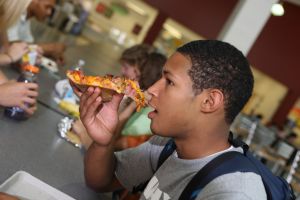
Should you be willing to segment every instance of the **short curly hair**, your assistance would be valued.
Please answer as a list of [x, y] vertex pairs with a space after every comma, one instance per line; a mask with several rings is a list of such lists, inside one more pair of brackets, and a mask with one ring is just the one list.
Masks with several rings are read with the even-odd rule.
[[213, 88], [218, 89], [224, 94], [225, 115], [225, 119], [228, 124], [231, 124], [235, 118], [242, 109], [252, 95], [254, 81], [252, 72], [248, 62], [243, 53], [233, 46], [228, 43], [216, 40], [199, 40], [188, 43], [177, 49], [177, 51], [191, 60], [192, 64], [191, 68], [188, 73], [193, 83], [193, 88], [197, 94], [201, 92], [205, 89]]

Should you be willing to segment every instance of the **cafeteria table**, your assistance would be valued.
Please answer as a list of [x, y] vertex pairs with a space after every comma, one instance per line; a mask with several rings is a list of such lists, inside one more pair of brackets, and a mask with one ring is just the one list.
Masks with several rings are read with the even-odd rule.
[[[85, 61], [84, 71], [88, 74], [92, 75], [99, 74], [117, 74], [120, 70], [118, 67], [118, 59], [124, 49], [106, 39], [96, 42], [90, 41], [85, 38], [66, 35], [44, 24], [39, 23], [33, 31], [37, 39], [42, 40], [39, 42], [62, 42], [67, 43], [67, 49], [65, 53], [65, 65], [59, 68], [59, 73], [54, 73], [50, 72], [46, 69], [42, 68], [38, 76], [39, 91], [38, 102], [38, 110], [32, 117], [25, 121], [17, 122], [9, 119], [3, 116], [3, 110], [0, 110], [0, 157], [1, 161], [0, 176], [0, 184], [2, 183], [16, 172], [22, 170], [27, 172], [50, 185], [78, 200], [111, 199], [105, 194], [97, 194], [86, 187], [84, 182], [83, 167], [83, 152], [73, 146], [58, 136], [57, 129], [57, 124], [67, 113], [59, 108], [56, 102], [53, 100], [55, 83], [60, 80], [65, 78], [65, 72], [81, 59]], [[9, 79], [17, 79], [19, 75], [18, 71], [9, 67], [2, 67], [1, 69]]]
[[[78, 200], [110, 199], [106, 194], [98, 194], [88, 188], [84, 183], [83, 166], [83, 162], [84, 152], [59, 137], [57, 129], [57, 125], [61, 119], [66, 115], [56, 104], [51, 97], [55, 83], [60, 79], [60, 77], [47, 71], [46, 69], [42, 69], [39, 75], [39, 86], [38, 109], [32, 117], [24, 121], [15, 121], [4, 116], [3, 109], [0, 109], [0, 158], [1, 162], [0, 173], [0, 184], [2, 183], [16, 172], [20, 170], [26, 171], [35, 177]], [[18, 72], [9, 68], [5, 68], [4, 71], [9, 78], [17, 78]]]

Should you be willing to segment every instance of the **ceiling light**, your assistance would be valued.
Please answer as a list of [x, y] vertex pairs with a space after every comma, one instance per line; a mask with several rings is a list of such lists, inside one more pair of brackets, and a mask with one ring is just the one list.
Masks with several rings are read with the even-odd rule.
[[284, 8], [282, 4], [283, 3], [276, 3], [272, 5], [271, 10], [272, 15], [277, 16], [283, 16], [284, 14]]

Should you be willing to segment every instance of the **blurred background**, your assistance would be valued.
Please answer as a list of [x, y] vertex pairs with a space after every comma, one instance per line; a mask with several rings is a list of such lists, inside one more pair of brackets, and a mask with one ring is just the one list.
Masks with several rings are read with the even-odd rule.
[[299, 80], [300, 70], [299, 62], [300, 54], [300, 0], [222, 0], [184, 0], [65, 0], [58, 0], [50, 17], [44, 22], [40, 22], [35, 19], [31, 19], [31, 28], [36, 42], [61, 42], [66, 44], [63, 66], [58, 74], [63, 79], [66, 70], [77, 65], [80, 59], [85, 61], [84, 71], [88, 74], [94, 75], [113, 74], [118, 75], [120, 71], [119, 58], [125, 49], [136, 44], [145, 43], [155, 46], [159, 52], [168, 56], [181, 45], [193, 40], [210, 39], [218, 39], [232, 43], [244, 53], [251, 64], [255, 80], [254, 91], [251, 98], [232, 126], [233, 133], [248, 143], [255, 155], [263, 161], [275, 174], [283, 176], [293, 185], [296, 193], [300, 195], [300, 169], [298, 170], [300, 139], [300, 84]]

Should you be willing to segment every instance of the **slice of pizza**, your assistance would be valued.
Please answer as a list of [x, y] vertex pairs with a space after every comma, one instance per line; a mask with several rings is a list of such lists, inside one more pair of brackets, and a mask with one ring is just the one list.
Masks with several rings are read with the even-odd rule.
[[[137, 82], [127, 78], [109, 75], [101, 76], [88, 76], [84, 75], [82, 71], [78, 70], [68, 70], [67, 72], [67, 76], [71, 82], [75, 84], [75, 85], [80, 91], [84, 92], [88, 86], [100, 87], [101, 88], [101, 92], [102, 102], [106, 102], [111, 100], [114, 93], [116, 92], [120, 94], [124, 94], [127, 95], [135, 101], [137, 106], [137, 111], [138, 111], [143, 107], [146, 105], [145, 96], [143, 92], [141, 90]], [[134, 94], [129, 94], [128, 90], [128, 86], [134, 90]]]

